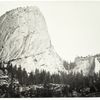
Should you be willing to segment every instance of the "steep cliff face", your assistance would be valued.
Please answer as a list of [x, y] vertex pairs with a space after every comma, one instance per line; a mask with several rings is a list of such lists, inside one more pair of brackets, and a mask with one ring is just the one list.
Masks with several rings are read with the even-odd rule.
[[93, 56], [90, 56], [86, 57], [77, 57], [75, 60], [76, 65], [74, 69], [71, 70], [75, 73], [79, 73], [78, 72], [80, 73], [83, 72], [83, 75], [87, 76], [90, 75], [91, 76], [95, 73], [99, 73], [100, 69], [100, 57]]
[[100, 57], [95, 57], [95, 73], [99, 73], [100, 71]]
[[94, 57], [80, 57], [75, 59], [76, 66], [73, 70], [74, 73], [80, 72], [81, 74], [81, 71], [84, 73], [82, 74], [87, 76], [88, 75], [93, 75], [95, 66]]
[[37, 68], [40, 70], [45, 69], [45, 70], [50, 72], [51, 73], [58, 73], [62, 71], [65, 71], [65, 68], [63, 67], [63, 63], [62, 61], [55, 51], [51, 43], [46, 24], [45, 20], [39, 9], [36, 7], [26, 7], [22, 8], [19, 8], [9, 11], [0, 17], [0, 60], [6, 62], [11, 61], [12, 63], [13, 64], [20, 65], [28, 71], [28, 72], [33, 71]]

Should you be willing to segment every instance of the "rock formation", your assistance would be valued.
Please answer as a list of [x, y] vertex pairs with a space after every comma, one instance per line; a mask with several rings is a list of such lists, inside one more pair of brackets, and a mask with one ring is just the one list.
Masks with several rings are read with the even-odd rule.
[[88, 76], [88, 75], [93, 76], [95, 72], [96, 73], [99, 73], [100, 69], [100, 56], [88, 56], [86, 57], [76, 57], [75, 60], [76, 65], [74, 69], [72, 69], [72, 72], [75, 73], [79, 73], [83, 72], [83, 75]]
[[55, 51], [51, 43], [50, 38], [48, 34], [47, 26], [44, 18], [42, 14], [38, 8], [36, 7], [19, 7], [21, 8], [14, 9], [5, 13], [5, 14], [0, 17], [0, 61], [8, 62], [9, 61], [14, 65], [16, 64], [18, 67], [20, 64], [22, 68], [25, 68], [28, 72], [33, 71], [36, 69], [43, 70], [43, 69], [52, 73], [66, 72], [65, 68], [63, 67], [63, 63], [61, 59]]

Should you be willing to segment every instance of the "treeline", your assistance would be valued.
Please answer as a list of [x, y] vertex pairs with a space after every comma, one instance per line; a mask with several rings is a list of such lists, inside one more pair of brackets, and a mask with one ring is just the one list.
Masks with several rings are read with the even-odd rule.
[[[24, 67], [23, 70], [21, 66], [17, 67], [16, 65], [14, 66], [10, 63], [8, 63], [6, 69], [8, 72], [9, 77], [13, 80], [13, 79], [17, 79], [21, 85], [26, 85], [39, 84], [54, 83], [60, 83], [60, 79], [61, 81], [60, 77], [61, 79], [60, 75], [55, 74], [51, 75], [50, 74], [49, 72], [43, 71], [45, 70], [40, 71], [37, 69], [36, 68], [35, 72], [33, 72], [27, 73], [27, 72]], [[2, 65], [2, 69], [5, 69], [4, 66], [5, 65]]]
[[33, 72], [27, 73], [26, 70], [21, 68], [21, 66], [17, 67], [16, 65], [14, 66], [10, 63], [8, 63], [6, 68], [8, 72], [8, 74], [12, 79], [14, 78], [18, 80], [21, 85], [26, 85], [41, 84], [55, 83], [56, 84], [63, 84], [70, 85], [70, 89], [72, 90], [76, 90], [79, 91], [80, 89], [87, 88], [89, 87], [93, 89], [93, 91], [99, 91], [100, 93], [100, 72], [96, 74], [95, 72], [93, 76], [84, 76], [82, 70], [81, 73], [74, 74], [72, 73], [67, 74], [65, 73], [61, 73], [60, 75], [56, 74], [50, 75], [50, 73], [45, 71], [44, 70], [40, 71], [37, 69], [36, 68], [35, 72]]

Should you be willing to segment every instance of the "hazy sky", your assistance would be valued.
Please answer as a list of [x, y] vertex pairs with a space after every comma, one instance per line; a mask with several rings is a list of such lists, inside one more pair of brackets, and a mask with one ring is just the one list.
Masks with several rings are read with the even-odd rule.
[[11, 2], [0, 2], [0, 15], [4, 14], [7, 11], [14, 8], [21, 6], [38, 6], [43, 14], [45, 18], [48, 27], [48, 31], [51, 38], [52, 43], [54, 46], [58, 54], [64, 59], [68, 60], [68, 61], [72, 60], [77, 56], [87, 56], [87, 55], [100, 53], [100, 2], [74, 2], [62, 1], [64, 2], [58, 1], [53, 2], [47, 1], [48, 2], [43, 1], [39, 2], [32, 2], [34, 1], [28, 2], [22, 1], [20, 2], [16, 0], [17, 1]]

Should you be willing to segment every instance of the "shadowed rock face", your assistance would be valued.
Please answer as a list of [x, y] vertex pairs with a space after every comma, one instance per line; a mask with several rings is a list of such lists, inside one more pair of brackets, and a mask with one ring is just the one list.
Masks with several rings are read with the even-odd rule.
[[90, 56], [86, 57], [77, 57], [75, 60], [76, 65], [74, 69], [72, 71], [75, 73], [81, 73], [82, 72], [84, 76], [89, 76], [87, 75], [93, 76], [95, 72], [96, 73], [99, 73], [100, 69], [100, 56], [96, 57], [98, 56]]
[[89, 57], [80, 57], [75, 59], [76, 66], [73, 70], [74, 73], [81, 73], [82, 71], [83, 75], [88, 76], [88, 75], [92, 76], [94, 74], [95, 64], [95, 58], [91, 56]]
[[25, 67], [28, 72], [33, 71], [37, 68], [37, 69], [41, 70], [43, 69], [47, 71], [50, 71], [50, 73], [58, 73], [62, 71], [66, 72], [65, 71], [65, 69], [63, 66], [63, 62], [54, 50], [54, 49], [51, 43], [46, 24], [45, 20], [39, 9], [36, 7], [27, 7], [23, 8], [18, 8], [10, 11], [6, 13], [0, 17], [0, 60], [7, 62], [11, 60], [12, 64], [21, 65], [23, 69]]

